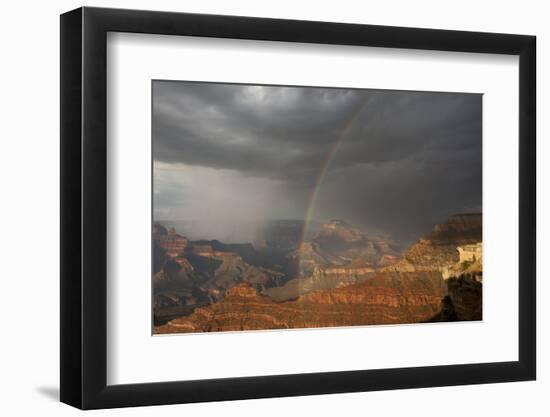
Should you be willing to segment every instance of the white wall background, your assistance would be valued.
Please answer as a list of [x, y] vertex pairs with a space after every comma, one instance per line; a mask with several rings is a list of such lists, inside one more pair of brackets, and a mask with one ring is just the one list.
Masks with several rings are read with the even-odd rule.
[[[75, 415], [78, 411], [58, 402], [59, 277], [59, 14], [82, 5], [78, 1], [62, 0], [55, 2], [10, 2], [3, 5], [1, 31], [2, 54], [0, 100], [2, 128], [0, 178], [3, 195], [0, 211], [2, 221], [0, 277], [1, 285], [0, 311], [2, 339], [0, 346], [0, 409], [3, 415], [30, 415], [34, 412], [49, 415]], [[472, 1], [448, 2], [422, 0], [410, 1], [286, 1], [223, 0], [179, 1], [159, 0], [89, 1], [85, 5], [287, 18], [531, 34], [538, 36], [539, 227], [539, 260], [550, 250], [550, 223], [541, 213], [550, 210], [550, 191], [542, 189], [550, 179], [550, 168], [542, 162], [550, 160], [550, 147], [542, 141], [549, 128], [543, 116], [550, 87], [543, 74], [548, 71], [550, 55], [550, 27], [547, 22], [548, 11], [542, 1]], [[544, 294], [550, 294], [549, 266], [540, 262], [538, 270], [538, 346], [539, 352], [538, 381], [534, 382], [291, 398], [99, 411], [94, 415], [179, 415], [183, 414], [237, 416], [314, 414], [318, 416], [379, 414], [416, 416], [519, 415], [541, 416], [549, 414], [550, 366], [546, 354], [549, 350], [550, 328], [546, 322], [550, 317], [549, 303], [544, 303]]]

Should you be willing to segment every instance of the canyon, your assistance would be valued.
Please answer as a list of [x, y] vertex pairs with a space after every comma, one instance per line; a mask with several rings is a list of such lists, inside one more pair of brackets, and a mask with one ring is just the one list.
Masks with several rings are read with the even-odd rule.
[[333, 220], [317, 227], [307, 240], [302, 240], [299, 223], [285, 222], [265, 228], [270, 232], [253, 243], [227, 244], [218, 241], [190, 240], [157, 223], [153, 230], [154, 334], [175, 333], [303, 328], [477, 320], [482, 319], [482, 217], [480, 213], [452, 215], [404, 251], [389, 238], [364, 234], [341, 220]]

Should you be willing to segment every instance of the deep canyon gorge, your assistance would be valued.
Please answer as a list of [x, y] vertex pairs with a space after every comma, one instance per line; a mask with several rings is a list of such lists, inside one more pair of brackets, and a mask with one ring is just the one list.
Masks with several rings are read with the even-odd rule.
[[332, 220], [323, 224], [315, 224], [308, 236], [304, 234], [305, 222], [289, 220], [273, 221], [265, 225], [252, 243], [232, 243], [213, 240], [193, 240], [186, 237], [186, 229], [193, 230], [189, 223], [156, 222], [153, 226], [153, 312], [154, 334], [279, 329], [482, 320], [482, 215], [478, 213], [464, 213], [450, 216], [412, 244], [404, 247], [387, 237], [361, 232], [343, 220]]

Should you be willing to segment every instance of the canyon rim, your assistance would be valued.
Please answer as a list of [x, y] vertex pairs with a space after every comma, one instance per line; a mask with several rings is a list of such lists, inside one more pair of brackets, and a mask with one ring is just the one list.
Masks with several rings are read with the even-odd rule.
[[152, 84], [153, 207], [152, 236], [152, 334], [163, 334], [471, 321], [482, 320], [483, 270], [482, 207], [482, 96], [478, 94], [196, 82], [155, 80]]

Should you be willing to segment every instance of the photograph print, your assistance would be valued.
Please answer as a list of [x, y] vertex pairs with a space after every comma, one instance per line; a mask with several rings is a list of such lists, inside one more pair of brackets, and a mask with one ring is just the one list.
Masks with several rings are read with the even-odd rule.
[[166, 334], [456, 322], [482, 320], [482, 94], [434, 92], [152, 80], [153, 217], [152, 222], [152, 334]]

